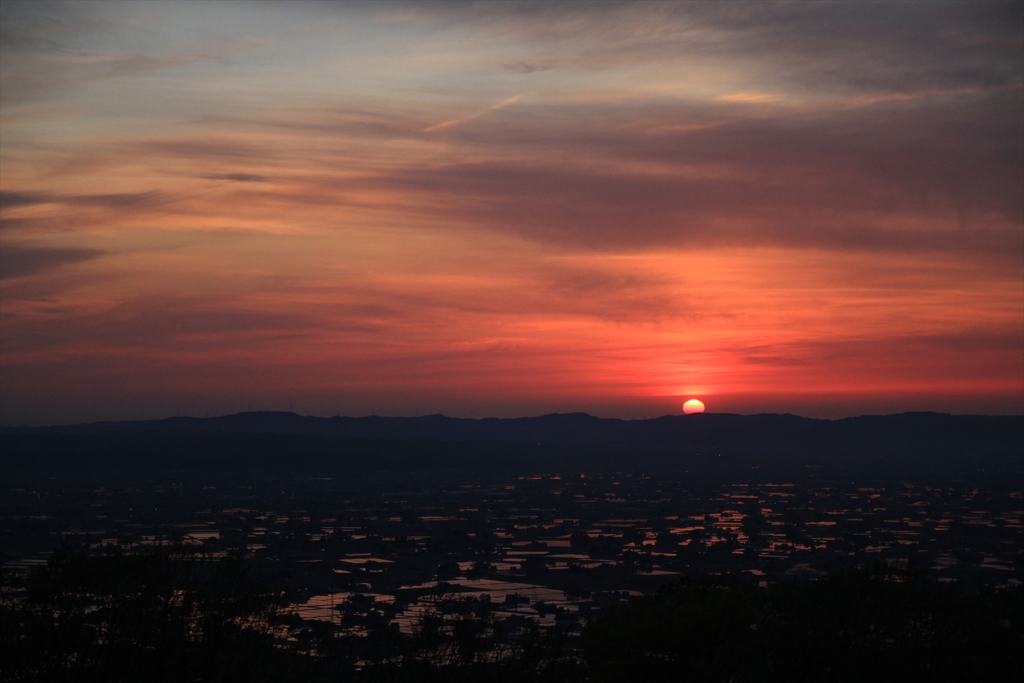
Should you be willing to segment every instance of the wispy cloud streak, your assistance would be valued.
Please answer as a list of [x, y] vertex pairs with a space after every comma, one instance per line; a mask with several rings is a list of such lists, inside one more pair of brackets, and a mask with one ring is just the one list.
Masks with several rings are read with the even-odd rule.
[[429, 133], [444, 129], [462, 125], [478, 118], [488, 113], [500, 110], [513, 104], [523, 97], [523, 95], [517, 95], [503, 100], [483, 108], [471, 114], [466, 116], [448, 120], [425, 128], [424, 131]]

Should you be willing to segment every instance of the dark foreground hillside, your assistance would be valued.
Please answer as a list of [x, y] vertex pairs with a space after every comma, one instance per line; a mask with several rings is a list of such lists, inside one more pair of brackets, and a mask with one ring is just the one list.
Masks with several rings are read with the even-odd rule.
[[934, 583], [916, 570], [882, 565], [760, 588], [754, 583], [727, 577], [687, 579], [613, 608], [590, 620], [577, 639], [549, 630], [497, 628], [489, 602], [438, 591], [409, 634], [381, 624], [358, 636], [312, 626], [279, 609], [281, 592], [242, 558], [204, 556], [184, 546], [159, 547], [145, 552], [86, 554], [64, 545], [42, 566], [25, 576], [4, 573], [0, 611], [0, 678], [5, 681], [602, 681], [1014, 681], [1024, 665], [1024, 591], [1020, 585], [998, 589], [980, 586], [966, 590]]

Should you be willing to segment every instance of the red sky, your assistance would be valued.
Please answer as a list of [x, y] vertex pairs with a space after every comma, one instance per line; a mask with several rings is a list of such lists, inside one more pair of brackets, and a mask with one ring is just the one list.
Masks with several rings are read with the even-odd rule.
[[787, 412], [824, 417], [917, 410], [1024, 414], [1024, 5], [1017, 3], [672, 4], [30, 3], [3, 2], [0, 49], [0, 422], [5, 425], [216, 414], [260, 407], [315, 414], [505, 416], [581, 410], [604, 416], [638, 417], [677, 413], [686, 397], [702, 398], [711, 412]]

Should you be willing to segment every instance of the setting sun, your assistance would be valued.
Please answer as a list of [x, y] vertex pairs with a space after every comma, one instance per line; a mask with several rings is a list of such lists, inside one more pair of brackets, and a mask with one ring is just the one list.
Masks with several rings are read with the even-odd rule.
[[683, 410], [685, 414], [703, 413], [705, 410], [704, 402], [696, 399], [689, 399], [683, 405]]

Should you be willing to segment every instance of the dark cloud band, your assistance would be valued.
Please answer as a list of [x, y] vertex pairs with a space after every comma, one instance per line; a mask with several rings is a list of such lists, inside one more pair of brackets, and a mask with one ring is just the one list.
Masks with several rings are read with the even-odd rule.
[[7, 279], [23, 277], [39, 274], [68, 265], [96, 259], [104, 255], [103, 251], [92, 249], [78, 249], [40, 248], [26, 247], [12, 244], [0, 245], [0, 279]]

